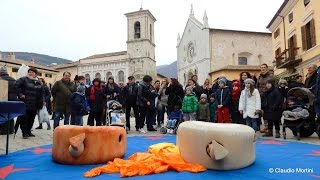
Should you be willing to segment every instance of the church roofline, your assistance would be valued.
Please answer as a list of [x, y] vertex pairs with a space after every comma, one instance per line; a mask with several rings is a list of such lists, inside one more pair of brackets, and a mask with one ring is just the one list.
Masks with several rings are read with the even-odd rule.
[[96, 54], [85, 58], [79, 59], [81, 60], [92, 59], [101, 58], [113, 56], [127, 55], [127, 51], [121, 51], [117, 52], [108, 53], [100, 54]]
[[189, 21], [190, 21], [200, 29], [204, 29], [201, 27], [203, 26], [201, 22], [197, 20], [194, 16], [189, 16], [189, 17], [186, 24], [182, 35], [180, 39], [180, 41], [177, 45], [177, 47], [180, 45], [181, 41], [183, 38], [186, 31], [187, 26]]
[[149, 10], [141, 10], [137, 11], [124, 14], [127, 16], [127, 17], [136, 15], [137, 14], [142, 13], [146, 13], [150, 15], [153, 19], [155, 22], [156, 20], [156, 19], [153, 15]]
[[233, 32], [246, 33], [261, 34], [270, 35], [273, 33], [268, 32], [264, 32], [252, 31], [238, 30], [223, 29], [211, 28], [210, 27], [210, 32], [214, 31], [218, 31]]

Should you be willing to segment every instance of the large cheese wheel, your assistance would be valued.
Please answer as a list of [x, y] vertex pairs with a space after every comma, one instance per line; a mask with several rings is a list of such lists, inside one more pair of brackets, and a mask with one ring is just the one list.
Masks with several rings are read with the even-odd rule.
[[59, 126], [54, 130], [52, 152], [52, 156], [53, 160], [59, 163], [66, 164], [94, 164], [105, 163], [114, 160], [114, 158], [120, 158], [124, 156], [126, 151], [126, 147], [127, 135], [125, 130], [123, 127], [111, 126]]
[[239, 169], [251, 165], [255, 160], [255, 146], [256, 142], [255, 131], [249, 126], [237, 124], [224, 124], [195, 121], [189, 121], [180, 123], [177, 134], [177, 142], [181, 155], [187, 163], [198, 163], [209, 169], [223, 170]]

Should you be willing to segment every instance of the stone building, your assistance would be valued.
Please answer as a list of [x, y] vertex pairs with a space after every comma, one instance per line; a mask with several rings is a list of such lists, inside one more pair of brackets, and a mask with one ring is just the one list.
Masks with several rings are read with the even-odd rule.
[[101, 80], [107, 81], [108, 77], [113, 76], [116, 82], [123, 81], [127, 82], [127, 77], [132, 75], [136, 77], [136, 80], [141, 80], [144, 75], [151, 75], [155, 80], [157, 76], [156, 70], [155, 51], [155, 46], [154, 23], [156, 20], [149, 10], [139, 9], [141, 10], [125, 14], [127, 18], [127, 51], [113, 52], [109, 53], [92, 55], [88, 57], [81, 58], [77, 66], [78, 70], [78, 75], [83, 75], [89, 80], [96, 78], [101, 78]]
[[198, 81], [200, 85], [207, 79], [215, 80], [220, 74], [224, 74], [229, 80], [238, 79], [240, 72], [245, 71], [255, 74], [259, 73], [261, 64], [264, 63], [271, 65], [273, 60], [272, 53], [272, 46], [271, 33], [242, 31], [238, 30], [214, 29], [209, 27], [207, 15], [205, 11], [204, 14], [202, 23], [195, 18], [192, 6], [191, 11], [182, 36], [178, 35], [177, 44], [177, 60], [178, 78], [180, 83], [186, 84], [187, 80], [194, 74], [198, 74]]
[[19, 59], [16, 58], [14, 53], [8, 53], [10, 54], [6, 57], [3, 56], [1, 52], [0, 53], [0, 66], [6, 66], [8, 73], [11, 77], [16, 78], [17, 78], [17, 73], [22, 64], [24, 64], [30, 67], [33, 67], [37, 69], [38, 71], [38, 76], [39, 78], [43, 78], [45, 80], [49, 87], [51, 87], [57, 79], [57, 75], [59, 72], [60, 71], [56, 70], [53, 68], [37, 64], [34, 63], [34, 59], [33, 61], [27, 61]]
[[285, 0], [274, 16], [271, 20], [267, 27], [273, 34], [272, 42], [274, 55], [273, 58], [276, 65], [275, 74], [281, 77], [287, 78], [289, 79], [298, 74], [305, 76], [307, 75], [307, 65], [314, 64], [320, 65], [320, 1], [314, 0]]

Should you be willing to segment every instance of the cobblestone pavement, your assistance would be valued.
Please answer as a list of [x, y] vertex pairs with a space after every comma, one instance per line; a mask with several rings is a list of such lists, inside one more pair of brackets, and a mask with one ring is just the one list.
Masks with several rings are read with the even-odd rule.
[[[43, 125], [43, 129], [39, 130], [35, 129], [33, 129], [32, 133], [35, 134], [36, 137], [25, 139], [22, 138], [21, 130], [19, 129], [17, 134], [15, 138], [14, 139], [14, 135], [11, 134], [9, 138], [9, 153], [24, 149], [43, 145], [52, 144], [53, 132], [52, 130], [46, 130], [47, 126], [45, 122]], [[135, 130], [134, 126], [135, 122], [134, 123], [134, 118], [131, 118], [131, 131], [128, 132], [128, 136], [156, 136], [161, 135], [158, 127], [158, 131], [153, 132], [149, 132], [145, 134], [141, 134]], [[309, 143], [320, 145], [320, 140], [315, 132], [311, 137], [305, 138], [300, 138], [302, 139], [298, 142]], [[0, 154], [5, 154], [6, 144], [6, 135], [0, 135]], [[297, 141], [290, 130], [289, 129], [285, 132], [287, 132], [287, 141]], [[35, 119], [34, 128], [38, 126], [38, 122], [36, 117]], [[262, 133], [258, 132], [256, 137], [262, 137]], [[87, 124], [87, 116], [85, 116], [84, 119], [84, 124]], [[52, 127], [53, 121], [54, 120], [50, 120]], [[282, 135], [281, 138], [276, 140], [283, 140]], [[64, 123], [60, 120], [60, 124]], [[268, 139], [276, 139], [272, 137]]]

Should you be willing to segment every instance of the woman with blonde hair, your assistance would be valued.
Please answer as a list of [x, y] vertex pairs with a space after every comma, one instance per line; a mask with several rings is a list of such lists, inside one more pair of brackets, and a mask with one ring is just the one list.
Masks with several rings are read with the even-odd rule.
[[[212, 90], [211, 86], [212, 86], [209, 79], [206, 79], [204, 82], [203, 86], [202, 84], [202, 93], [207, 95], [208, 98], [209, 98], [212, 92]], [[210, 99], [206, 99], [208, 100]]]

